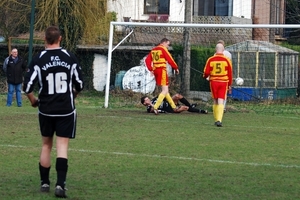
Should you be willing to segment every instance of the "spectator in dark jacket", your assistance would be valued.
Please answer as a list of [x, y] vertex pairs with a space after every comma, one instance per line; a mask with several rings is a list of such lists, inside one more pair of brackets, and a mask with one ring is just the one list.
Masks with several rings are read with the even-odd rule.
[[12, 104], [12, 102], [14, 91], [16, 92], [16, 96], [17, 106], [20, 107], [22, 106], [22, 98], [21, 91], [23, 80], [23, 74], [26, 68], [26, 64], [22, 57], [18, 56], [18, 50], [15, 48], [13, 48], [10, 56], [6, 58], [3, 64], [3, 69], [7, 76], [8, 89], [7, 100], [6, 106], [10, 107]]

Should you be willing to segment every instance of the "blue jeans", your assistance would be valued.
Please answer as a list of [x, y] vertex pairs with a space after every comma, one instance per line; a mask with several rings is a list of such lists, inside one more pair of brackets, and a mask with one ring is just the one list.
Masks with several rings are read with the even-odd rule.
[[18, 107], [21, 107], [22, 105], [22, 99], [21, 90], [22, 84], [8, 84], [8, 91], [7, 98], [7, 102], [6, 106], [11, 106], [12, 104], [12, 102], [14, 91], [16, 91], [16, 99]]

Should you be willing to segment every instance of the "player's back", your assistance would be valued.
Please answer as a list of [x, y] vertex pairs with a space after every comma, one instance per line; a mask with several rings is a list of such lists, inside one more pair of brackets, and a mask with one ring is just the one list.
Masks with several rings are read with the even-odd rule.
[[215, 55], [210, 57], [207, 61], [204, 70], [204, 74], [207, 76], [205, 77], [210, 76], [210, 80], [228, 81], [231, 77], [231, 75], [229, 75], [231, 72], [231, 60], [222, 54], [215, 54]]
[[[31, 79], [39, 82], [39, 109], [40, 113], [47, 115], [64, 115], [72, 113], [75, 109], [73, 92], [73, 87], [75, 87], [77, 91], [81, 91], [83, 88], [83, 83], [82, 79], [81, 70], [79, 66], [76, 57], [71, 53], [63, 49], [59, 48], [57, 49], [53, 49], [45, 50], [33, 58], [32, 62], [29, 67], [29, 71], [26, 75], [24, 84], [27, 84], [27, 92], [33, 90], [33, 85], [30, 84]], [[74, 86], [71, 84], [75, 84]]]

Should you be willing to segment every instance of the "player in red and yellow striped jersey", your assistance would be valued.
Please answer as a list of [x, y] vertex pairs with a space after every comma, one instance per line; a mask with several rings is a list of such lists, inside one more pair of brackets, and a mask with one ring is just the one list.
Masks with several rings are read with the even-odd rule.
[[157, 116], [158, 112], [158, 108], [164, 99], [165, 98], [169, 103], [174, 110], [176, 110], [176, 106], [172, 99], [172, 98], [169, 93], [169, 86], [168, 88], [169, 83], [167, 71], [167, 63], [169, 63], [172, 68], [176, 71], [176, 74], [179, 74], [179, 70], [177, 65], [176, 63], [169, 52], [167, 48], [169, 47], [170, 43], [170, 42], [167, 38], [163, 38], [158, 46], [154, 47], [147, 56], [145, 60], [145, 62], [146, 66], [151, 73], [155, 76], [156, 84], [157, 86], [161, 86], [162, 90], [158, 97], [157, 101], [153, 107], [154, 111], [154, 112]]
[[224, 55], [223, 50], [224, 52], [224, 46], [220, 43], [216, 45], [216, 54], [208, 59], [205, 66], [204, 71], [203, 77], [205, 78], [209, 77], [211, 93], [214, 101], [213, 107], [213, 111], [215, 123], [215, 125], [221, 127], [222, 125], [222, 120], [224, 112], [224, 101], [226, 98], [228, 89], [229, 89], [232, 83], [232, 67], [231, 60], [225, 56]]

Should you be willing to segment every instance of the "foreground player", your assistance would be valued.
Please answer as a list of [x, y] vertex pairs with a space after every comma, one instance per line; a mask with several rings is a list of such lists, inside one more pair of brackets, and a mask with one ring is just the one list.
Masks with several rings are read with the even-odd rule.
[[167, 62], [169, 63], [171, 67], [175, 70], [176, 74], [179, 74], [178, 66], [177, 65], [173, 59], [167, 48], [169, 47], [170, 43], [170, 42], [167, 38], [163, 38], [158, 46], [154, 47], [147, 56], [145, 60], [145, 63], [149, 71], [154, 74], [157, 86], [161, 86], [162, 90], [158, 97], [157, 102], [153, 105], [154, 110], [153, 110], [156, 115], [159, 113], [158, 108], [164, 99], [165, 98], [169, 103], [172, 108], [172, 109], [176, 111], [176, 106], [171, 97], [169, 93], [169, 84], [167, 70]]
[[[166, 100], [164, 99], [162, 103], [159, 105], [158, 110], [159, 113], [180, 113], [184, 111], [188, 111], [190, 112], [207, 114], [209, 112], [206, 110], [204, 110], [196, 108], [196, 105], [198, 104], [190, 104], [187, 99], [185, 99], [182, 95], [178, 94], [175, 94], [172, 98], [174, 102], [178, 107], [178, 109], [174, 111]], [[154, 104], [157, 102], [157, 97], [154, 98], [150, 100], [151, 99], [147, 96], [145, 96], [141, 98], [141, 103], [145, 106], [147, 106], [147, 112], [152, 113], [154, 112], [153, 105]], [[179, 101], [180, 102], [185, 105], [179, 105]]]
[[[56, 134], [56, 148], [57, 154], [56, 163], [57, 179], [55, 191], [55, 197], [66, 198], [65, 185], [68, 168], [68, 146], [70, 138], [75, 138], [76, 128], [76, 112], [74, 99], [83, 88], [82, 72], [77, 59], [72, 53], [60, 47], [62, 37], [57, 26], [51, 26], [46, 29], [45, 35], [46, 49], [34, 57], [25, 76], [24, 86], [23, 89], [31, 103], [32, 107], [39, 107], [39, 122], [42, 139], [42, 148], [40, 156], [39, 168], [41, 183], [41, 192], [49, 192], [50, 188], [50, 181], [49, 176], [51, 164], [51, 152], [53, 144], [54, 131]], [[34, 95], [33, 90], [36, 83], [39, 85], [39, 91], [38, 100]]]
[[210, 86], [212, 97], [214, 101], [213, 108], [213, 113], [215, 122], [215, 126], [222, 127], [222, 120], [224, 112], [224, 101], [226, 98], [228, 88], [231, 86], [232, 82], [232, 68], [231, 61], [223, 54], [224, 48], [225, 47], [221, 44], [219, 42], [216, 46], [216, 54], [208, 59], [205, 66], [204, 71], [203, 77], [206, 78], [209, 76]]

